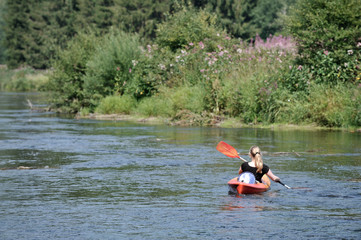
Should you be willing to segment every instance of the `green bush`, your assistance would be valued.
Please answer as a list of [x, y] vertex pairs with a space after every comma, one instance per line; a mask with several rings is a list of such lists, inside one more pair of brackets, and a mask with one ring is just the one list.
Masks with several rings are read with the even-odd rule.
[[22, 92], [37, 91], [45, 91], [49, 80], [48, 73], [47, 71], [39, 70], [35, 70], [31, 68], [23, 68], [19, 69], [13, 70], [4, 69], [0, 69], [0, 90], [5, 91], [18, 91]]
[[135, 108], [135, 113], [149, 117], [152, 116], [170, 117], [173, 113], [171, 104], [170, 104], [169, 100], [161, 96], [154, 96], [150, 97], [141, 99], [136, 109]]
[[156, 45], [147, 45], [146, 49], [142, 49], [142, 52], [138, 60], [132, 60], [131, 76], [132, 78], [131, 82], [126, 86], [125, 92], [132, 95], [138, 99], [151, 96], [158, 91], [159, 87], [167, 82], [172, 77], [173, 73], [172, 71], [174, 67], [171, 63], [171, 59], [175, 56], [166, 49], [161, 49]]
[[336, 62], [335, 58], [333, 58], [334, 54], [329, 52], [323, 51], [322, 53], [321, 51], [316, 53], [314, 65], [303, 65], [289, 66], [290, 70], [286, 69], [282, 77], [281, 84], [288, 89], [294, 92], [297, 91], [303, 91], [308, 92], [310, 83], [322, 84], [324, 83], [332, 85], [336, 85], [339, 83], [344, 83], [349, 82], [355, 84], [361, 82], [360, 77], [361, 69], [359, 65], [359, 59], [358, 55], [350, 52], [344, 54], [344, 61], [341, 65]]
[[83, 79], [86, 73], [87, 69], [86, 65], [93, 54], [99, 39], [92, 33], [81, 33], [71, 40], [68, 44], [67, 48], [58, 52], [58, 56], [53, 64], [54, 70], [49, 80], [48, 90], [51, 92], [52, 102], [55, 108], [60, 109], [66, 112], [78, 112], [80, 108], [89, 106], [89, 100], [84, 97], [84, 84]]
[[360, 125], [360, 109], [359, 105], [361, 97], [361, 88], [354, 88], [354, 86], [349, 84], [339, 84], [333, 87], [318, 84], [312, 86], [309, 98], [310, 100], [307, 105], [309, 112], [310, 118], [319, 125], [323, 126], [332, 127], [342, 127], [355, 126]]
[[201, 85], [198, 85], [192, 86], [185, 85], [180, 87], [172, 89], [172, 91], [168, 91], [164, 93], [166, 98], [170, 100], [170, 105], [171, 105], [173, 109], [173, 113], [175, 114], [180, 111], [184, 110], [188, 110], [195, 113], [200, 113], [205, 110], [204, 109], [204, 102], [205, 92]]
[[[332, 86], [325, 84], [311, 84], [309, 87], [309, 92], [307, 93], [297, 92], [299, 93], [286, 94], [282, 105], [279, 109], [279, 112], [275, 122], [282, 122], [298, 124], [315, 123], [319, 126], [332, 127], [343, 127], [360, 126], [361, 122], [361, 109], [359, 103], [361, 99], [361, 87], [356, 87], [351, 84], [339, 84]], [[277, 102], [281, 101], [282, 97], [277, 97]]]
[[[168, 17], [164, 23], [158, 25], [157, 35], [156, 42], [162, 47], [168, 47], [174, 52], [189, 45], [189, 43], [197, 43], [206, 39], [211, 39], [211, 40], [219, 38], [224, 35], [222, 30], [217, 26], [217, 19], [216, 15], [214, 15], [204, 10], [197, 11], [190, 7], [183, 7], [181, 10]], [[212, 44], [207, 46], [209, 46], [208, 50], [211, 51], [215, 49], [216, 45]]]
[[101, 42], [97, 45], [94, 53], [87, 63], [87, 68], [86, 75], [84, 78], [84, 88], [86, 96], [89, 100], [97, 101], [99, 98], [116, 93], [121, 95], [125, 93], [128, 85], [131, 85], [133, 80], [132, 73], [133, 62], [138, 60], [141, 53], [139, 40], [138, 36], [124, 33], [119, 31], [113, 30], [110, 33], [103, 37]]
[[130, 114], [131, 112], [135, 107], [137, 103], [136, 99], [133, 97], [128, 95], [125, 95], [121, 96], [108, 96], [101, 100], [99, 104], [95, 110], [96, 113], [107, 114]]
[[293, 8], [290, 15], [287, 19], [286, 23], [288, 30], [295, 38], [298, 43], [299, 55], [296, 66], [308, 68], [311, 75], [311, 80], [318, 82], [329, 82], [334, 84], [336, 82], [354, 81], [356, 76], [360, 69], [356, 67], [359, 63], [361, 55], [360, 49], [361, 45], [360, 41], [361, 31], [361, 5], [359, 0], [300, 0]]

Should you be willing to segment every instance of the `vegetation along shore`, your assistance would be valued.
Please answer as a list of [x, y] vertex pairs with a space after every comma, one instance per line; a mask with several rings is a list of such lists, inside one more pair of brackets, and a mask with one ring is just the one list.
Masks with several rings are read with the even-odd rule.
[[[238, 32], [227, 23], [224, 12], [214, 10], [222, 7], [211, 1], [205, 1], [205, 5], [199, 6], [191, 2], [187, 4], [169, 4], [148, 35], [143, 31], [128, 31], [113, 24], [102, 28], [86, 28], [76, 31], [64, 46], [55, 48], [49, 65], [40, 70], [26, 62], [22, 63], [31, 67], [19, 68], [9, 56], [7, 65], [18, 70], [9, 69], [4, 65], [0, 68], [1, 79], [0, 86], [2, 91], [49, 91], [51, 110], [72, 113], [79, 117], [116, 120], [155, 121], [170, 124], [233, 127], [248, 126], [261, 127], [292, 126], [361, 129], [361, 7], [358, 0], [344, 1], [340, 0], [296, 1], [274, 1], [280, 4], [272, 21], [263, 23], [268, 26], [277, 26], [270, 32], [255, 23], [262, 18], [254, 14], [251, 23], [255, 31], [246, 28], [245, 19], [230, 19], [238, 24]], [[262, 9], [260, 5], [248, 6], [252, 9]], [[7, 6], [10, 12], [12, 4], [8, 1]], [[243, 1], [248, 4], [253, 1]]]

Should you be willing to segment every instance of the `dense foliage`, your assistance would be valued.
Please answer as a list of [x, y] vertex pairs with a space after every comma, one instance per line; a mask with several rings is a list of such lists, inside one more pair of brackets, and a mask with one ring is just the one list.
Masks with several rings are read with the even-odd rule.
[[361, 5], [359, 0], [335, 0], [331, 1], [319, 0], [301, 0], [292, 10], [290, 15], [287, 19], [288, 30], [298, 43], [299, 56], [297, 57], [298, 71], [295, 68], [291, 81], [287, 83], [295, 86], [296, 83], [303, 91], [308, 82], [335, 84], [347, 82], [359, 82], [361, 47]]
[[4, 47], [5, 34], [3, 30], [5, 27], [5, 23], [4, 16], [6, 11], [6, 7], [5, 2], [4, 0], [0, 0], [0, 64], [5, 63], [5, 45]]
[[[57, 44], [56, 28], [48, 32], [45, 38], [39, 38], [39, 47], [44, 39], [55, 47], [48, 49], [47, 57], [56, 56], [52, 63], [53, 71], [47, 86], [52, 95], [53, 109], [81, 114], [98, 113], [119, 113], [166, 117], [182, 123], [202, 125], [214, 124], [224, 118], [234, 118], [246, 124], [271, 123], [314, 124], [331, 127], [361, 126], [360, 35], [360, 9], [355, 0], [299, 0], [288, 16], [278, 16], [289, 13], [284, 1], [240, 1], [226, 0], [192, 1], [192, 5], [178, 3], [181, 1], [132, 1], [87, 1], [77, 0], [60, 2], [34, 1], [38, 4], [46, 3], [59, 11], [56, 18], [62, 33], [61, 43]], [[37, 60], [29, 53], [46, 53], [30, 45], [13, 54], [22, 57], [24, 65], [29, 59]], [[267, 34], [280, 30], [282, 18], [287, 28], [289, 37]], [[127, 22], [123, 13], [135, 14], [139, 17]], [[6, 86], [14, 86], [25, 77], [16, 77]], [[30, 24], [23, 28], [24, 33], [35, 28]], [[171, 13], [163, 14], [163, 9], [170, 9]], [[48, 28], [43, 25], [39, 25], [43, 30]], [[76, 11], [78, 15], [71, 15], [72, 11]], [[35, 8], [30, 4], [23, 7]], [[145, 35], [153, 37], [146, 40]], [[21, 59], [14, 62], [21, 64]], [[25, 34], [18, 38], [30, 36]], [[27, 10], [24, 14], [32, 12]]]
[[[174, 13], [182, 9], [182, 0], [104, 0], [98, 1], [76, 0], [59, 1], [47, 0], [30, 0], [26, 1], [14, 0], [0, 0], [0, 38], [5, 39], [4, 44], [0, 42], [0, 63], [5, 63], [3, 56], [7, 56], [6, 63], [9, 68], [16, 68], [20, 66], [29, 66], [39, 69], [50, 68], [50, 59], [56, 57], [57, 48], [63, 49], [68, 41], [85, 29], [90, 29], [99, 35], [107, 33], [111, 27], [130, 33], [137, 33], [143, 39], [149, 40], [156, 38], [157, 25], [165, 20], [169, 12]], [[247, 0], [216, 0], [206, 0], [202, 1], [190, 1], [192, 6], [198, 9], [203, 8], [211, 14], [216, 14], [221, 26], [228, 31], [230, 35], [248, 40], [255, 37], [257, 32], [265, 39], [269, 35], [281, 30], [281, 26], [277, 21], [281, 13], [285, 12], [288, 6], [294, 0], [265, 0], [261, 1]]]
[[282, 30], [282, 25], [280, 21], [278, 21], [279, 17], [287, 13], [290, 6], [294, 4], [296, 0], [254, 0], [250, 1], [246, 0], [215, 0], [203, 1], [193, 0], [194, 4], [199, 7], [203, 7], [209, 11], [216, 13], [222, 26], [226, 29], [228, 33], [235, 37], [247, 40], [255, 37], [257, 33], [261, 38], [265, 39], [271, 35]]

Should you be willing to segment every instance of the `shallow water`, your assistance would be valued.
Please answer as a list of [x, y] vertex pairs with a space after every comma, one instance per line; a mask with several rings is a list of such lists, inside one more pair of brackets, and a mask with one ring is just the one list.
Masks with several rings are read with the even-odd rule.
[[[361, 133], [352, 133], [340, 131], [271, 130], [267, 129], [235, 129], [158, 126], [126, 122], [79, 120], [63, 117], [53, 113], [30, 112], [26, 105], [26, 99], [30, 99], [35, 104], [42, 104], [43, 98], [36, 94], [0, 93], [0, 239], [270, 239], [361, 239]], [[305, 189], [287, 189], [278, 183], [272, 183], [270, 191], [259, 195], [243, 195], [238, 197], [228, 194], [227, 181], [236, 176], [241, 161], [223, 155], [216, 150], [218, 141], [224, 141], [233, 146], [248, 160], [246, 153], [251, 145], [258, 144], [264, 152], [264, 160], [286, 185]], [[20, 167], [32, 169], [16, 169]]]

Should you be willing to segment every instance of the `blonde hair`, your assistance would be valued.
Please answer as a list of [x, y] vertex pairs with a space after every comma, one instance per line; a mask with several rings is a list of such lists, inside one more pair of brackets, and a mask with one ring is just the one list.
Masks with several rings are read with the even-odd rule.
[[262, 173], [263, 165], [263, 160], [261, 155], [260, 148], [257, 146], [252, 146], [249, 151], [250, 155], [255, 161], [255, 166], [257, 169], [256, 173], [257, 172]]

